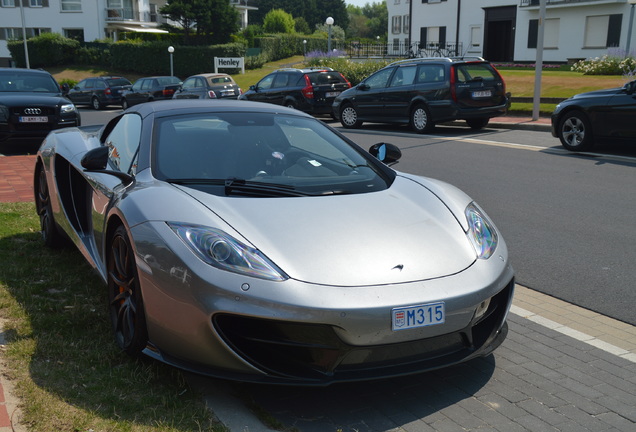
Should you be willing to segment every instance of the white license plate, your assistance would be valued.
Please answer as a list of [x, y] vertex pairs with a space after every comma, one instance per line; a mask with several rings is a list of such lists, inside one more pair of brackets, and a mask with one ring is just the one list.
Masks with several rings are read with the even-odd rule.
[[445, 306], [444, 302], [437, 302], [415, 306], [398, 308], [392, 309], [392, 331], [443, 324], [445, 321]]
[[341, 93], [338, 91], [334, 92], [326, 92], [326, 97], [335, 97], [339, 95]]
[[473, 98], [477, 98], [490, 97], [492, 96], [492, 94], [490, 90], [486, 90], [488, 91], [477, 91], [472, 93]]
[[48, 122], [48, 117], [46, 116], [20, 116], [19, 118], [19, 122], [30, 123], [44, 123]]
[[235, 94], [234, 91], [235, 90], [229, 90], [225, 91], [221, 91], [221, 95], [224, 96], [231, 96]]

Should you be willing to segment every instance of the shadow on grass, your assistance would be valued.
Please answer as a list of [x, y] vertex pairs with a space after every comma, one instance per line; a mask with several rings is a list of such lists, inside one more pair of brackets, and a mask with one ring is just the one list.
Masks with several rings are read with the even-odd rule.
[[119, 351], [113, 340], [108, 319], [105, 286], [74, 247], [52, 250], [44, 247], [39, 232], [33, 204], [0, 204], [0, 263], [0, 294], [7, 346], [4, 354], [10, 369], [8, 373], [16, 383], [23, 404], [22, 411], [31, 431], [75, 431], [98, 430], [153, 431], [224, 431], [203, 404], [202, 398], [191, 390], [178, 370], [150, 360], [133, 360]]

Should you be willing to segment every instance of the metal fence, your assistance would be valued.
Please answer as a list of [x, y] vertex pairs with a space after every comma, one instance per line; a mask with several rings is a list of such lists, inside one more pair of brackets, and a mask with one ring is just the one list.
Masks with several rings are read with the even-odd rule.
[[401, 42], [397, 43], [369, 43], [349, 42], [345, 43], [337, 42], [331, 45], [338, 51], [340, 55], [345, 55], [350, 58], [404, 58], [427, 57], [444, 57], [461, 56], [463, 53], [461, 43], [449, 42], [445, 43], [431, 42], [424, 44], [418, 42], [408, 43]]

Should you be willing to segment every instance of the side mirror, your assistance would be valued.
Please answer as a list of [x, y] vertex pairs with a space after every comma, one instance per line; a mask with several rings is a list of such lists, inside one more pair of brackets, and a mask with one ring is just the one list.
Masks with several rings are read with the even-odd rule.
[[63, 83], [61, 86], [61, 90], [63, 95], [65, 95], [69, 93], [70, 87], [68, 83]]
[[625, 90], [627, 94], [633, 94], [636, 89], [636, 81], [633, 81], [626, 83], [623, 87]]
[[386, 164], [389, 165], [396, 163], [400, 159], [402, 155], [401, 150], [396, 146], [392, 144], [388, 143], [377, 143], [369, 148], [369, 153], [376, 158]]
[[360, 90], [369, 90], [370, 88], [371, 87], [367, 84], [365, 83], [361, 83], [356, 87]]
[[249, 88], [249, 90], [256, 91], [257, 87], [256, 89], [256, 85], [250, 85]]
[[101, 146], [88, 151], [81, 159], [81, 166], [88, 172], [104, 173], [112, 175], [118, 178], [124, 182], [124, 184], [129, 184], [133, 182], [133, 177], [125, 173], [119, 171], [109, 170], [106, 169], [108, 163], [109, 151], [109, 147], [105, 146]]

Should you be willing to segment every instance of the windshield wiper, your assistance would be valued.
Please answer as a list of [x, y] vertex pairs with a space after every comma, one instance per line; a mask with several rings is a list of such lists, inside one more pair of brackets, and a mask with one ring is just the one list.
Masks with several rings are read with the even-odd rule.
[[241, 195], [267, 197], [302, 197], [320, 195], [313, 193], [298, 191], [294, 186], [290, 185], [253, 181], [238, 178], [218, 179], [208, 179], [187, 178], [183, 179], [167, 179], [166, 181], [170, 183], [184, 185], [214, 185], [225, 186], [225, 195]]

